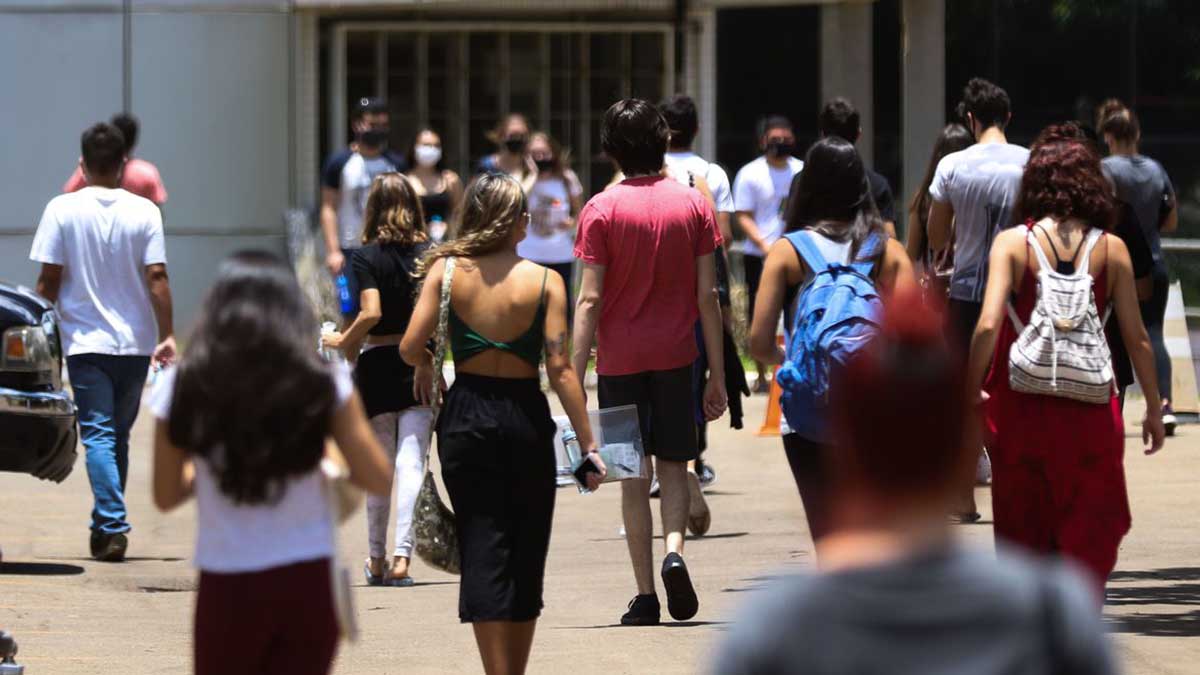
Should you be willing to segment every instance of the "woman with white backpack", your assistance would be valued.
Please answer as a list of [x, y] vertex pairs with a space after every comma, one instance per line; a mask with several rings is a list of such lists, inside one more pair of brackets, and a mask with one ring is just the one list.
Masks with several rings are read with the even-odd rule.
[[[1102, 326], [1113, 308], [1142, 390], [1158, 392], [1153, 353], [1139, 314], [1131, 261], [1124, 242], [1106, 232], [1114, 216], [1111, 189], [1101, 172], [1100, 157], [1088, 144], [1047, 131], [1033, 147], [1020, 186], [1015, 221], [1025, 224], [1000, 233], [992, 246], [983, 309], [972, 343], [967, 382], [968, 394], [984, 402], [984, 427], [993, 468], [993, 508], [996, 537], [1041, 552], [1069, 557], [1090, 570], [1100, 593], [1116, 562], [1119, 543], [1131, 525], [1123, 468], [1124, 432], [1114, 384], [1112, 361]], [[1142, 433], [1148, 455], [1162, 448], [1164, 433], [1160, 400], [1151, 395]]]
[[[816, 543], [830, 531], [829, 462], [827, 457], [829, 412], [823, 384], [828, 381], [828, 369], [856, 348], [846, 348], [840, 355], [826, 348], [832, 343], [865, 344], [874, 336], [880, 302], [896, 292], [917, 292], [917, 283], [904, 246], [887, 235], [871, 195], [862, 160], [852, 144], [834, 135], [818, 140], [808, 152], [800, 178], [788, 199], [792, 202], [784, 236], [771, 247], [764, 263], [750, 334], [750, 351], [755, 359], [770, 365], [782, 364], [777, 376], [784, 388], [783, 410], [791, 431], [783, 436], [785, 452], [802, 500], [811, 536]], [[775, 333], [782, 313], [789, 339], [786, 351], [778, 345]], [[857, 309], [834, 308], [830, 298], [849, 297]], [[849, 330], [826, 325], [829, 318]], [[821, 364], [805, 370], [802, 364]]]

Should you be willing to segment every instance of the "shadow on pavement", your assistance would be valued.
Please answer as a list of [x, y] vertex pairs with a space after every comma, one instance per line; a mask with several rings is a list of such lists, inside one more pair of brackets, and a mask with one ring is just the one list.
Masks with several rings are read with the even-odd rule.
[[[692, 620], [679, 622], [671, 621], [664, 621], [657, 626], [653, 626], [650, 628], [679, 628], [713, 626], [726, 626], [730, 622], [720, 621], [710, 621]], [[637, 627], [625, 626], [619, 623], [608, 624], [585, 626], [555, 626], [551, 629], [558, 630], [586, 630], [620, 628], [635, 628]]]
[[5, 562], [0, 564], [0, 575], [54, 576], [68, 576], [81, 574], [85, 571], [83, 567], [76, 565], [53, 563], [19, 562]]
[[[1177, 612], [1140, 612], [1106, 617], [1105, 623], [1110, 632], [1166, 637], [1200, 637], [1200, 567], [1178, 567], [1138, 571], [1117, 571], [1110, 578], [1110, 583], [1106, 593], [1106, 606], [1130, 608], [1142, 605], [1153, 606], [1194, 607], [1193, 611]], [[1135, 582], [1126, 585], [1120, 582]]]

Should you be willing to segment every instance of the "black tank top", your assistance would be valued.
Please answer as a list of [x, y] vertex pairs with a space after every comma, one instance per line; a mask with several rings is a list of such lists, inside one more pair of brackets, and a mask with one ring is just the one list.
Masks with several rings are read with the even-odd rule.
[[428, 193], [420, 196], [420, 199], [425, 217], [427, 223], [439, 218], [443, 222], [449, 222], [450, 196], [448, 190], [436, 193]]

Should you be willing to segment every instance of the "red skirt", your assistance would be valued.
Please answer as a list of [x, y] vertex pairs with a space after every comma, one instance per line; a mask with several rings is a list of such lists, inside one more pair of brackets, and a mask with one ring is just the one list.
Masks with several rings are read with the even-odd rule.
[[[1115, 397], [1104, 405], [1088, 404], [1064, 398], [1013, 392], [1008, 383], [1008, 353], [1018, 334], [1010, 321], [1004, 320], [985, 387], [991, 397], [985, 407], [985, 431], [993, 472], [992, 492], [996, 538], [1046, 554], [1058, 554], [1073, 560], [1091, 572], [1101, 593], [1116, 563], [1119, 544], [1132, 525], [1123, 466], [1124, 434], [1121, 412]], [[1036, 280], [1027, 269], [1015, 304], [1018, 315], [1027, 321], [1036, 296]], [[1096, 300], [1103, 313], [1105, 284], [1103, 273], [1096, 281]]]

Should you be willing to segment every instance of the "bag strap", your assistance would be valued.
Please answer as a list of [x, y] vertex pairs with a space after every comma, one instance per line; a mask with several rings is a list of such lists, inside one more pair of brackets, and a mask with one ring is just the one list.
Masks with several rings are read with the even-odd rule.
[[428, 432], [429, 436], [423, 461], [427, 474], [430, 470], [428, 459], [428, 455], [431, 449], [433, 435], [440, 412], [441, 402], [440, 379], [449, 340], [448, 327], [452, 281], [456, 263], [456, 258], [451, 256], [444, 259], [444, 270], [440, 296], [437, 329], [435, 335], [435, 347], [433, 360], [434, 378], [431, 422]]
[[827, 269], [829, 264], [811, 238], [812, 234], [807, 231], [799, 231], [786, 234], [785, 238], [790, 242], [814, 276]]
[[1090, 255], [1103, 236], [1103, 231], [1098, 228], [1093, 227], [1087, 235], [1083, 244], [1083, 253], [1077, 268], [1077, 272], [1082, 272], [1090, 275]]
[[1027, 243], [1034, 253], [1039, 265], [1038, 273], [1048, 270], [1054, 270], [1055, 268], [1049, 261], [1032, 226], [1027, 231]]
[[[882, 256], [882, 251], [877, 252], [876, 248], [880, 245], [879, 238], [875, 233], [871, 233], [863, 242], [858, 253], [858, 260], [849, 260], [849, 266], [863, 276], [870, 277], [875, 265], [875, 261], [876, 255]], [[868, 256], [866, 260], [861, 259], [863, 255]]]

